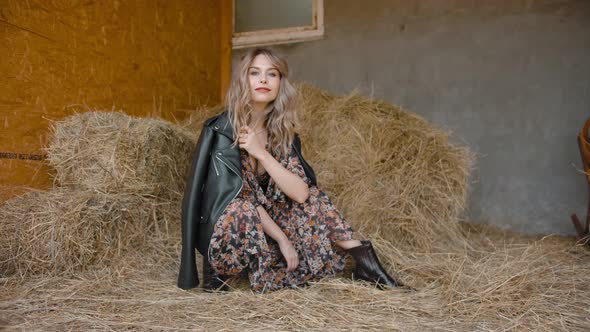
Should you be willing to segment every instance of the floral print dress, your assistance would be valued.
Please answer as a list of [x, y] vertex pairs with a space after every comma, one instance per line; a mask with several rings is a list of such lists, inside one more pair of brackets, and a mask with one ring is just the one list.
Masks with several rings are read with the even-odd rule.
[[[242, 190], [228, 205], [216, 223], [210, 242], [208, 255], [211, 266], [220, 275], [226, 276], [247, 273], [252, 291], [263, 292], [288, 287], [303, 286], [309, 281], [315, 281], [326, 276], [332, 276], [344, 269], [346, 252], [333, 242], [340, 240], [360, 239], [359, 234], [355, 232], [334, 205], [326, 194], [310, 183], [295, 151], [291, 147], [288, 157], [280, 159], [274, 156], [286, 169], [299, 176], [309, 185], [310, 197], [303, 203], [298, 203], [284, 194], [268, 173], [258, 176], [249, 162], [249, 156], [247, 152], [240, 150], [243, 184]], [[256, 206], [262, 206], [291, 242], [298, 254], [299, 264], [295, 270], [287, 272], [287, 264], [276, 241], [265, 233]]]

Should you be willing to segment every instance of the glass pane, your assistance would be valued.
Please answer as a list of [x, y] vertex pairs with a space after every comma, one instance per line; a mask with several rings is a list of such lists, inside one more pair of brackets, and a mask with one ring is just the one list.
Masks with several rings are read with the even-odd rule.
[[235, 32], [240, 32], [283, 28], [301, 26], [313, 26], [313, 21], [312, 0], [235, 0]]

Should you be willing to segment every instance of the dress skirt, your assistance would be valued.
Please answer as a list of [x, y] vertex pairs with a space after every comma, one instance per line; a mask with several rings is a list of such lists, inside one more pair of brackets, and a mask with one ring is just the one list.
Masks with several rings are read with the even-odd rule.
[[[247, 152], [241, 150], [241, 160], [243, 184], [242, 190], [227, 206], [215, 225], [209, 247], [209, 260], [212, 267], [218, 274], [226, 276], [247, 273], [252, 291], [263, 292], [289, 287], [303, 286], [309, 281], [316, 281], [327, 276], [333, 276], [343, 270], [347, 253], [333, 242], [340, 240], [360, 239], [359, 233], [355, 232], [334, 205], [326, 194], [313, 185], [309, 186], [310, 196], [304, 203], [298, 203], [284, 194], [267, 172], [258, 177], [251, 166]], [[262, 206], [291, 242], [298, 254], [299, 262], [296, 270], [287, 272], [287, 264], [281, 253], [278, 243], [264, 232], [257, 208]], [[309, 185], [310, 181], [306, 176], [300, 161], [292, 147], [287, 157], [279, 158], [275, 157], [286, 169], [299, 176]]]

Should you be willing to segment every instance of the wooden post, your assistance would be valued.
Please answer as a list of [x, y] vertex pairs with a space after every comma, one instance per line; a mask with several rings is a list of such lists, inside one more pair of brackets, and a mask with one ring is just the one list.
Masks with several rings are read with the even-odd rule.
[[[571, 219], [575, 227], [577, 232], [580, 239], [590, 240], [590, 137], [589, 131], [590, 127], [590, 117], [586, 122], [582, 130], [579, 134], [577, 138], [579, 148], [581, 155], [583, 165], [583, 169], [585, 173], [587, 182], [588, 184], [589, 196], [587, 212], [585, 221], [585, 225], [582, 224], [576, 214], [571, 214]], [[589, 240], [585, 243], [590, 244]]]
[[232, 44], [233, 26], [234, 22], [233, 17], [234, 16], [233, 9], [233, 0], [221, 0], [220, 11], [220, 36], [221, 40], [220, 55], [220, 98], [221, 102], [224, 102], [226, 93], [229, 88], [231, 80], [232, 52]]

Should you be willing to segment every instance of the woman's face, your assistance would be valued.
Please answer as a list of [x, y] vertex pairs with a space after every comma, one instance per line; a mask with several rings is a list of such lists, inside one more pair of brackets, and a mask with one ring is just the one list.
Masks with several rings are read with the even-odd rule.
[[280, 76], [279, 72], [271, 63], [267, 56], [262, 54], [256, 56], [248, 69], [248, 74], [250, 90], [250, 96], [253, 104], [264, 107], [277, 98], [280, 85]]

